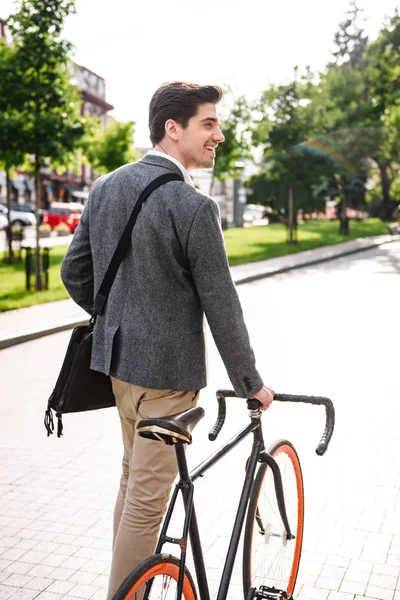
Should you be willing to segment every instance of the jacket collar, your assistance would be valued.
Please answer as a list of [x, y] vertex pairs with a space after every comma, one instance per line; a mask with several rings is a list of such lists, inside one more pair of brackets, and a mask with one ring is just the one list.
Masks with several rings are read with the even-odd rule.
[[164, 168], [177, 174], [183, 177], [181, 169], [174, 163], [170, 160], [166, 158], [160, 156], [150, 155], [146, 155], [138, 161], [140, 162], [154, 166], [158, 166]]

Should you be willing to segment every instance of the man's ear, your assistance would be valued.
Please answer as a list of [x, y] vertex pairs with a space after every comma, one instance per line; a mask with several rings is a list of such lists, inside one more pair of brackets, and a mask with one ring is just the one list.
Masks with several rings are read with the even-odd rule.
[[165, 129], [166, 135], [168, 135], [173, 141], [177, 141], [179, 138], [179, 124], [175, 121], [171, 119], [170, 119], [166, 121], [165, 125]]

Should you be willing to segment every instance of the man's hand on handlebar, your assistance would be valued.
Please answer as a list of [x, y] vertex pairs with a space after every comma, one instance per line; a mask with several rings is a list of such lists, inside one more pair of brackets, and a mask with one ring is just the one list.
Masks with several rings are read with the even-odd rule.
[[276, 392], [269, 387], [264, 385], [261, 390], [257, 393], [252, 396], [255, 398], [261, 403], [260, 410], [267, 410], [271, 404], [273, 400], [275, 393]]

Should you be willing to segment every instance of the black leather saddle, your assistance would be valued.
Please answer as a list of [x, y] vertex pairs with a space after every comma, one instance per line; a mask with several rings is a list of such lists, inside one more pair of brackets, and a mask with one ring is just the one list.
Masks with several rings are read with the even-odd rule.
[[176, 414], [161, 418], [150, 418], [141, 420], [137, 425], [136, 428], [140, 436], [156, 440], [164, 441], [166, 444], [171, 445], [181, 442], [191, 444], [192, 440], [191, 433], [196, 425], [205, 415], [203, 407], [194, 407]]

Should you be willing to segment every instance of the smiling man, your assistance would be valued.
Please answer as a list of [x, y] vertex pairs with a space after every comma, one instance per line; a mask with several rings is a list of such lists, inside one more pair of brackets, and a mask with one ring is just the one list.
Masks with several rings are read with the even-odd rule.
[[170, 182], [155, 190], [143, 205], [132, 233], [131, 246], [119, 269], [109, 295], [104, 313], [97, 318], [93, 338], [92, 368], [111, 376], [121, 424], [124, 450], [120, 486], [114, 514], [113, 554], [108, 595], [110, 600], [122, 582], [132, 569], [154, 552], [159, 528], [177, 470], [174, 447], [134, 435], [136, 423], [143, 418], [162, 417], [188, 409], [197, 403], [200, 389], [206, 387], [206, 359], [204, 335], [204, 313], [207, 318], [211, 331], [236, 393], [243, 398], [257, 397], [265, 410], [271, 404], [274, 392], [265, 386], [257, 370], [238, 296], [230, 274], [219, 218], [218, 206], [214, 200], [195, 189], [189, 171], [193, 169], [213, 167], [218, 145], [224, 141], [216, 109], [222, 95], [220, 87], [175, 82], [163, 85], [155, 93], [150, 103], [149, 116], [150, 137], [154, 147], [137, 163], [127, 165], [95, 181], [81, 220], [62, 265], [62, 279], [71, 296], [80, 306], [90, 311], [94, 298], [137, 199], [144, 188], [157, 177], [170, 172], [180, 175], [181, 181]]

